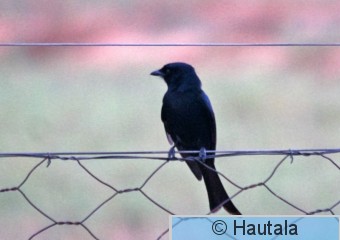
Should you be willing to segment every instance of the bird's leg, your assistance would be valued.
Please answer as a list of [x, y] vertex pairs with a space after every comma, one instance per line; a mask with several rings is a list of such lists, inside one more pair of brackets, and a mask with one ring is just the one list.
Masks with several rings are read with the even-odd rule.
[[169, 149], [168, 156], [169, 161], [170, 160], [175, 159], [175, 145], [174, 145]]
[[294, 159], [293, 151], [290, 149], [289, 150], [289, 154], [291, 161], [291, 165], [293, 163]]
[[206, 149], [203, 147], [200, 149], [199, 156], [200, 160], [204, 162], [205, 162], [205, 161], [207, 157]]

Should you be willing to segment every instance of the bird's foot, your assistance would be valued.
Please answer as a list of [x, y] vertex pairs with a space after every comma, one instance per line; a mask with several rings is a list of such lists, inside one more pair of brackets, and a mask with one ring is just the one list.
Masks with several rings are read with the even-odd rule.
[[173, 146], [169, 149], [168, 156], [168, 160], [176, 159], [175, 158], [175, 146]]
[[294, 159], [293, 151], [290, 149], [289, 150], [289, 154], [291, 161], [291, 165], [293, 163]]
[[207, 157], [206, 149], [203, 147], [200, 149], [199, 156], [200, 160], [204, 162], [205, 162], [205, 161]]

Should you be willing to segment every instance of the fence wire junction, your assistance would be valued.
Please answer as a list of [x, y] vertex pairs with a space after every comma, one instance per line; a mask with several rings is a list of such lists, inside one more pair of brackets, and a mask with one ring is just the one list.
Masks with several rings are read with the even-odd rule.
[[[117, 195], [130, 192], [139, 192], [149, 201], [162, 211], [172, 215], [181, 213], [170, 210], [154, 199], [143, 189], [157, 173], [168, 164], [175, 161], [196, 161], [211, 170], [215, 171], [205, 164], [203, 159], [199, 157], [180, 158], [178, 153], [189, 153], [198, 154], [200, 151], [177, 151], [175, 157], [171, 159], [168, 158], [168, 151], [137, 151], [133, 152], [67, 152], [33, 153], [0, 153], [0, 158], [23, 158], [42, 159], [29, 170], [21, 182], [15, 186], [10, 186], [0, 189], [0, 194], [5, 194], [11, 192], [18, 192], [30, 206], [50, 222], [47, 226], [38, 229], [27, 239], [32, 239], [54, 227], [64, 225], [79, 227], [83, 229], [94, 239], [101, 239], [87, 223], [89, 219], [102, 209], [103, 206], [114, 200]], [[68, 221], [70, 220], [59, 221], [53, 216], [49, 214], [29, 197], [23, 188], [28, 179], [33, 176], [38, 168], [49, 166], [55, 161], [75, 161], [84, 172], [91, 178], [112, 191], [111, 197], [102, 200], [100, 204], [93, 209], [89, 210], [87, 216], [77, 221]], [[340, 199], [335, 199], [333, 204], [327, 208], [308, 211], [275, 192], [268, 184], [285, 161], [289, 161], [293, 163], [295, 157], [300, 156], [304, 157], [315, 156], [320, 157], [320, 159], [329, 162], [330, 166], [340, 170], [340, 160], [334, 158], [334, 154], [340, 154], [340, 149], [307, 149], [293, 150], [289, 149], [287, 150], [266, 150], [244, 151], [206, 151], [214, 155], [207, 155], [206, 158], [213, 158], [227, 160], [231, 157], [250, 156], [281, 156], [268, 176], [264, 176], [264, 180], [250, 185], [244, 186], [237, 184], [220, 171], [216, 171], [219, 175], [237, 188], [239, 190], [229, 198], [242, 197], [242, 193], [248, 190], [259, 187], [263, 187], [274, 197], [296, 210], [301, 214], [308, 215], [322, 213], [336, 215], [335, 209], [340, 205]], [[106, 182], [92, 172], [91, 169], [83, 164], [84, 161], [90, 161], [98, 159], [105, 160], [132, 159], [141, 160], [145, 159], [150, 160], [159, 160], [161, 163], [139, 186], [125, 189], [119, 189], [111, 184]], [[157, 239], [161, 239], [168, 233], [168, 229], [164, 229], [164, 231], [157, 236]], [[340, 179], [333, 179], [338, 184]], [[209, 212], [205, 214], [213, 214]]]

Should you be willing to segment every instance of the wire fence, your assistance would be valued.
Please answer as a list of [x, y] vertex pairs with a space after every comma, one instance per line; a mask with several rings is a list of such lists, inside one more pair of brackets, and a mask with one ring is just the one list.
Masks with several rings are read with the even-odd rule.
[[[305, 149], [295, 150], [290, 149], [286, 150], [271, 150], [249, 151], [206, 151], [215, 155], [207, 155], [207, 158], [215, 157], [218, 161], [227, 160], [233, 157], [249, 156], [281, 156], [274, 166], [269, 175], [265, 176], [262, 181], [244, 186], [238, 184], [220, 171], [212, 169], [204, 163], [204, 159], [197, 157], [182, 158], [176, 157], [169, 159], [166, 151], [118, 152], [73, 152], [27, 153], [0, 153], [0, 159], [22, 158], [41, 159], [27, 173], [23, 179], [18, 185], [0, 188], [0, 195], [15, 192], [19, 192], [29, 206], [35, 210], [50, 223], [39, 229], [29, 235], [27, 239], [34, 239], [43, 233], [57, 226], [66, 226], [79, 227], [86, 231], [93, 239], [101, 239], [90, 226], [89, 220], [102, 210], [105, 205], [113, 201], [117, 195], [132, 192], [137, 192], [141, 194], [151, 203], [166, 214], [181, 214], [165, 207], [162, 203], [154, 199], [145, 191], [145, 187], [155, 175], [168, 164], [177, 161], [196, 161], [212, 171], [216, 171], [221, 177], [233, 185], [238, 189], [229, 199], [242, 198], [243, 193], [251, 189], [262, 187], [272, 195], [283, 203], [296, 210], [301, 214], [306, 214], [306, 215], [323, 213], [332, 215], [339, 214], [336, 210], [340, 204], [340, 200], [336, 194], [331, 205], [322, 209], [305, 210], [304, 207], [289, 200], [272, 189], [268, 183], [275, 177], [278, 170], [284, 162], [288, 161], [293, 162], [297, 156], [306, 157], [315, 156], [322, 161], [329, 162], [328, 167], [336, 169], [340, 174], [340, 149]], [[111, 195], [107, 198], [102, 200], [94, 209], [89, 209], [87, 215], [83, 218], [77, 221], [73, 221], [66, 219], [63, 221], [56, 220], [56, 217], [48, 213], [37, 203], [29, 197], [29, 195], [23, 188], [29, 179], [33, 177], [39, 168], [49, 166], [56, 161], [75, 161], [80, 169], [84, 170], [88, 177], [94, 179], [98, 184], [103, 186], [111, 191]], [[88, 167], [84, 166], [85, 161], [100, 160], [98, 159], [112, 161], [122, 159], [134, 159], [141, 161], [146, 159], [151, 160], [157, 160], [161, 162], [151, 174], [146, 177], [139, 186], [130, 188], [120, 189], [105, 181]], [[159, 239], [164, 239], [167, 234], [169, 229], [163, 229], [156, 238]], [[334, 183], [338, 185], [340, 181], [340, 175], [335, 175]], [[199, 153], [199, 151], [184, 151], [180, 152], [176, 152], [177, 156], [181, 153]], [[323, 174], [328, 175], [327, 170]], [[211, 215], [211, 212], [206, 213]]]
[[[305, 210], [304, 206], [293, 202], [286, 197], [275, 191], [269, 184], [277, 175], [278, 170], [282, 167], [284, 162], [290, 161], [291, 162], [295, 161], [295, 157], [305, 157], [316, 156], [319, 160], [328, 162], [330, 168], [335, 169], [340, 173], [340, 149], [299, 149], [297, 150], [289, 149], [287, 150], [269, 150], [247, 151], [207, 151], [207, 153], [214, 153], [206, 158], [214, 157], [219, 161], [227, 161], [231, 158], [237, 158], [243, 156], [281, 156], [278, 160], [275, 158], [276, 163], [271, 171], [268, 175], [264, 176], [262, 181], [246, 185], [239, 184], [233, 179], [224, 174], [222, 169], [215, 170], [206, 165], [202, 159], [196, 158], [183, 158], [177, 157], [173, 159], [168, 159], [168, 151], [146, 151], [124, 152], [57, 152], [35, 153], [0, 153], [0, 159], [23, 158], [29, 158], [33, 160], [39, 160], [25, 175], [19, 184], [0, 188], [0, 195], [16, 192], [23, 197], [26, 203], [46, 220], [49, 221], [47, 225], [32, 232], [27, 238], [30, 239], [36, 239], [44, 233], [58, 226], [69, 226], [83, 229], [88, 235], [94, 239], [102, 239], [91, 225], [90, 220], [98, 213], [103, 210], [105, 205], [115, 200], [118, 195], [132, 192], [136, 192], [140, 194], [161, 211], [168, 215], [181, 214], [181, 213], [168, 208], [161, 202], [154, 199], [145, 189], [150, 182], [160, 171], [168, 165], [176, 161], [197, 161], [202, 165], [212, 171], [216, 171], [221, 177], [235, 187], [237, 190], [229, 199], [242, 198], [243, 194], [255, 188], [264, 188], [272, 197], [277, 199], [284, 204], [302, 214], [310, 215], [313, 214], [339, 214], [340, 199], [336, 192], [329, 207], [309, 210]], [[30, 178], [31, 178], [37, 173], [38, 169], [51, 165], [56, 161], [72, 161], [76, 162], [78, 167], [85, 172], [88, 177], [94, 180], [100, 185], [111, 191], [111, 195], [107, 198], [100, 200], [100, 203], [93, 208], [88, 210], [86, 216], [75, 221], [70, 219], [57, 220], [57, 217], [47, 211], [30, 197], [28, 192], [24, 188]], [[148, 160], [153, 160], [161, 162], [139, 185], [121, 189], [106, 181], [84, 164], [85, 161], [104, 160], [120, 160], [123, 159], [134, 159], [139, 161]], [[42, 43], [9, 42], [7, 43], [0, 43], [0, 47], [339, 47], [340, 43], [291, 43], [287, 42], [277, 43], [162, 43], [75, 43], [71, 42], [57, 43], [50, 42]], [[164, 239], [170, 229], [164, 229], [154, 236], [158, 239]], [[340, 175], [331, 182], [339, 185]], [[197, 151], [182, 151], [183, 153], [200, 153]], [[323, 173], [327, 176], [327, 170]], [[212, 214], [210, 211], [205, 214]], [[177, 156], [181, 152], [176, 152]]]

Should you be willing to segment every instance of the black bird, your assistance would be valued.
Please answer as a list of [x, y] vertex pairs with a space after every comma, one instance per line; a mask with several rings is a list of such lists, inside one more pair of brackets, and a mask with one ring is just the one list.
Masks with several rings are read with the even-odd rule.
[[[167, 64], [160, 69], [152, 72], [151, 75], [160, 77], [164, 79], [167, 85], [168, 89], [164, 96], [161, 116], [169, 142], [175, 145], [170, 151], [175, 147], [179, 150], [200, 150], [200, 156], [205, 154], [205, 150], [216, 150], [216, 126], [214, 113], [208, 97], [201, 88], [201, 82], [192, 66], [185, 63], [177, 62]], [[192, 161], [186, 161], [190, 169], [198, 180], [204, 179], [208, 196], [211, 211], [217, 211], [222, 205], [231, 214], [242, 215], [230, 200], [216, 171], [215, 172], [214, 159], [207, 157], [204, 163], [212, 169], [210, 169], [198, 162]], [[199, 154], [181, 154], [182, 157], [197, 157]]]

